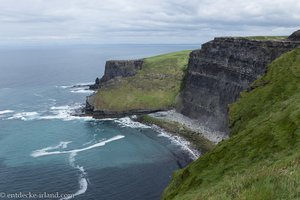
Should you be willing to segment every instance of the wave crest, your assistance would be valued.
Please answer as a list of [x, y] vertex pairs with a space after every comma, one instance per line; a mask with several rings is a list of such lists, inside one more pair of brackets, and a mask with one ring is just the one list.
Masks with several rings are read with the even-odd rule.
[[123, 117], [125, 118], [114, 119], [114, 121], [123, 127], [138, 128], [151, 128], [151, 127], [146, 125], [139, 122], [134, 121], [129, 117]]
[[2, 115], [12, 113], [15, 111], [11, 110], [2, 110], [1, 112], [0, 110], [0, 115]]
[[202, 153], [192, 148], [190, 142], [186, 141], [184, 138], [174, 135], [170, 134], [166, 132], [162, 129], [158, 127], [154, 126], [152, 127], [161, 134], [157, 135], [160, 137], [165, 137], [169, 139], [173, 144], [180, 146], [180, 148], [186, 152], [190, 155], [191, 159], [195, 160], [200, 157], [201, 154]]
[[[51, 150], [58, 149], [53, 147], [48, 147], [38, 150], [33, 151], [31, 154], [32, 157], [38, 157], [50, 155], [63, 154], [69, 154], [76, 153], [88, 150], [102, 146], [103, 146], [110, 142], [124, 138], [126, 136], [120, 135], [118, 135], [111, 138], [97, 143], [90, 146], [84, 148], [71, 150], [67, 151], [48, 151]], [[60, 145], [58, 145], [54, 147], [58, 147]]]

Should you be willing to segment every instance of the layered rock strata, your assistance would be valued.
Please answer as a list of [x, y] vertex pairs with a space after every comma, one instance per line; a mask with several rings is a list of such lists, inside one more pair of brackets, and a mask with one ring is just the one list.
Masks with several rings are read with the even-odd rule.
[[215, 131], [228, 132], [228, 105], [236, 101], [241, 91], [245, 90], [257, 79], [265, 73], [267, 69], [267, 65], [284, 53], [293, 49], [299, 45], [299, 42], [290, 40], [274, 40], [270, 41], [256, 40], [252, 40], [241, 38], [230, 38], [220, 37], [202, 45], [202, 49], [193, 51], [190, 55], [188, 70], [185, 80], [185, 86], [181, 96], [182, 102], [177, 109], [179, 112], [200, 122], [205, 126]]

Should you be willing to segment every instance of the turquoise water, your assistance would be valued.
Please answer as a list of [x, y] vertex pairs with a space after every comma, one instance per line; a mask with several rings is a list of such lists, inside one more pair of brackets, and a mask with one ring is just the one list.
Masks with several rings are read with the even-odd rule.
[[[0, 49], [0, 194], [8, 195], [13, 193], [54, 194], [70, 194], [76, 199], [114, 200], [133, 199], [153, 200], [159, 198], [164, 188], [168, 183], [173, 171], [186, 165], [191, 161], [192, 156], [190, 152], [160, 131], [144, 125], [134, 122], [128, 118], [99, 120], [95, 120], [88, 117], [82, 118], [71, 116], [72, 112], [84, 104], [85, 98], [90, 92], [82, 88], [71, 88], [72, 85], [90, 81], [103, 74], [106, 59], [126, 59], [137, 58], [184, 49], [193, 49], [198, 46], [170, 45], [124, 45], [100, 46], [49, 47], [37, 47], [13, 49]], [[34, 199], [69, 199], [63, 196]]]

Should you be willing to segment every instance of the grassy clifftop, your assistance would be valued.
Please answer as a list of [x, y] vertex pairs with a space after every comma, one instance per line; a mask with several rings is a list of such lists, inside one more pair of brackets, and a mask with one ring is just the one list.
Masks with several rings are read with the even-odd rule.
[[300, 49], [298, 48], [283, 55], [272, 63], [268, 68], [267, 74], [252, 85], [254, 89], [250, 92], [244, 92], [238, 102], [230, 106], [230, 116], [231, 138], [222, 142], [211, 151], [191, 164], [186, 168], [174, 173], [173, 179], [168, 187], [164, 192], [163, 199], [167, 200], [172, 199], [218, 200], [245, 199], [265, 200], [272, 199], [300, 199]]
[[94, 102], [95, 110], [106, 110], [120, 112], [129, 110], [148, 109], [146, 110], [157, 109], [163, 109], [173, 107], [175, 103], [175, 100], [180, 90], [180, 86], [184, 75], [184, 71], [186, 70], [190, 51], [182, 51], [173, 53], [161, 55], [143, 59], [144, 63], [142, 68], [134, 77], [120, 78], [116, 78], [110, 81], [101, 88], [94, 97]]
[[251, 40], [284, 40], [288, 38], [287, 36], [249, 36], [247, 37], [241, 37], [243, 38]]

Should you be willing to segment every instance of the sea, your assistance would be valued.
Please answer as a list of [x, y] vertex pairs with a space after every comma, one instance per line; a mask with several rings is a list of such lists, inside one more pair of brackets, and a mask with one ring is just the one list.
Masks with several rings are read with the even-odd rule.
[[200, 155], [189, 147], [189, 143], [181, 138], [172, 135], [154, 126], [149, 126], [136, 122], [130, 117], [96, 120], [90, 117], [77, 117], [72, 114], [84, 105], [86, 97], [92, 93], [86, 86], [72, 87], [76, 85], [85, 85], [94, 81], [96, 77], [101, 77], [104, 73], [105, 61], [116, 59], [134, 59], [187, 49], [197, 49], [201, 45], [79, 45], [57, 46], [28, 46], [0, 47], [0, 199], [45, 199], [104, 200], [159, 200], [164, 189], [168, 184], [174, 171], [184, 167]]

